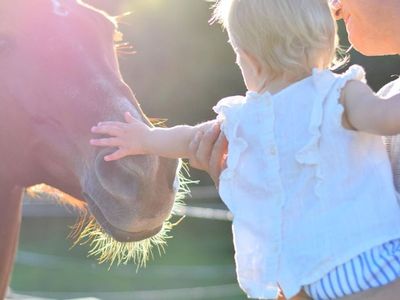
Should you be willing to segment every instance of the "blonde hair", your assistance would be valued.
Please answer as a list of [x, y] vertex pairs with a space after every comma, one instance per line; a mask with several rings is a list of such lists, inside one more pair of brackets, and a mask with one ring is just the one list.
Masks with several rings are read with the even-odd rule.
[[215, 4], [214, 14], [211, 22], [219, 22], [227, 29], [232, 46], [245, 50], [258, 58], [272, 77], [279, 77], [285, 74], [290, 74], [296, 77], [308, 73], [314, 67], [329, 68], [336, 62], [336, 50], [338, 46], [337, 26], [327, 0], [220, 0]]

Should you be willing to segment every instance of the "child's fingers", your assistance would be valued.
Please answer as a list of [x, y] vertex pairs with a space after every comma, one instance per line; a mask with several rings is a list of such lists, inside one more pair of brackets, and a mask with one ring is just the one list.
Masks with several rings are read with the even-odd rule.
[[124, 150], [120, 149], [111, 154], [104, 157], [104, 160], [107, 161], [111, 161], [118, 160], [128, 155]]
[[103, 139], [92, 139], [90, 140], [90, 144], [94, 146], [107, 147], [117, 147], [121, 145], [121, 143], [119, 139], [113, 138], [105, 138]]
[[121, 131], [121, 127], [114, 124], [106, 124], [108, 125], [104, 125], [96, 126], [92, 127], [91, 130], [92, 133], [101, 134], [106, 134], [116, 136], [120, 135]]

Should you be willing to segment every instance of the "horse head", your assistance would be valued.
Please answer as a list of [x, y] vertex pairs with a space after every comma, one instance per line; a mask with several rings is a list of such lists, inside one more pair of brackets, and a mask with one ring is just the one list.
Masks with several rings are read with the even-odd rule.
[[90, 212], [105, 231], [116, 240], [122, 242], [139, 241], [153, 236], [161, 230], [173, 207], [177, 184], [176, 175], [177, 161], [148, 155], [130, 157], [114, 162], [105, 162], [103, 158], [113, 149], [97, 149], [89, 145], [91, 127], [100, 121], [123, 120], [123, 112], [128, 111], [139, 120], [149, 124], [131, 90], [124, 82], [120, 73], [114, 41], [117, 27], [115, 20], [104, 13], [76, 0], [51, 0], [35, 1], [14, 0], [0, 2], [0, 154], [4, 162], [0, 174], [0, 182], [9, 182], [26, 187], [42, 183], [52, 186], [86, 203]]

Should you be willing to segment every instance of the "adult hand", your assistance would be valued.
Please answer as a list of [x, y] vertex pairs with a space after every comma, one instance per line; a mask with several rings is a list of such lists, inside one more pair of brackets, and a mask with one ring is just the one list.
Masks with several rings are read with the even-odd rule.
[[228, 143], [223, 133], [221, 132], [219, 124], [216, 124], [204, 132], [199, 131], [189, 145], [189, 149], [191, 153], [189, 162], [192, 167], [208, 172], [217, 187], [219, 186], [219, 177], [222, 171], [226, 166], [227, 149]]

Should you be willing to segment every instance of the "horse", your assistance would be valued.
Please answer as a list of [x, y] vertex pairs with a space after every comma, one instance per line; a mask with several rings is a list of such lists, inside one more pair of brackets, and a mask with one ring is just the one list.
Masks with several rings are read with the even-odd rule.
[[[128, 111], [139, 120], [150, 125], [150, 121], [143, 113], [132, 91], [123, 80], [119, 69], [115, 39], [120, 40], [121, 36], [117, 31], [117, 20], [103, 12], [78, 0], [43, 0], [37, 1], [15, 0], [1, 0], [0, 5], [0, 155], [1, 159], [0, 176], [0, 299], [4, 299], [17, 247], [21, 218], [21, 195], [29, 187], [45, 184], [43, 190], [54, 188], [69, 203], [89, 212], [94, 218], [82, 235], [97, 240], [100, 246], [93, 252], [101, 252], [109, 243], [108, 254], [101, 253], [103, 259], [119, 260], [125, 258], [113, 252], [124, 244], [130, 245], [123, 255], [144, 258], [146, 254], [135, 252], [151, 246], [149, 240], [163, 245], [162, 238], [157, 237], [162, 230], [169, 230], [165, 222], [170, 217], [179, 183], [177, 173], [180, 161], [151, 155], [132, 156], [115, 162], [104, 162], [104, 156], [116, 149], [97, 149], [89, 144], [91, 127], [100, 121], [115, 120], [123, 121], [123, 113]], [[104, 245], [102, 234], [109, 235]], [[145, 240], [145, 245], [135, 246], [141, 240]]]

